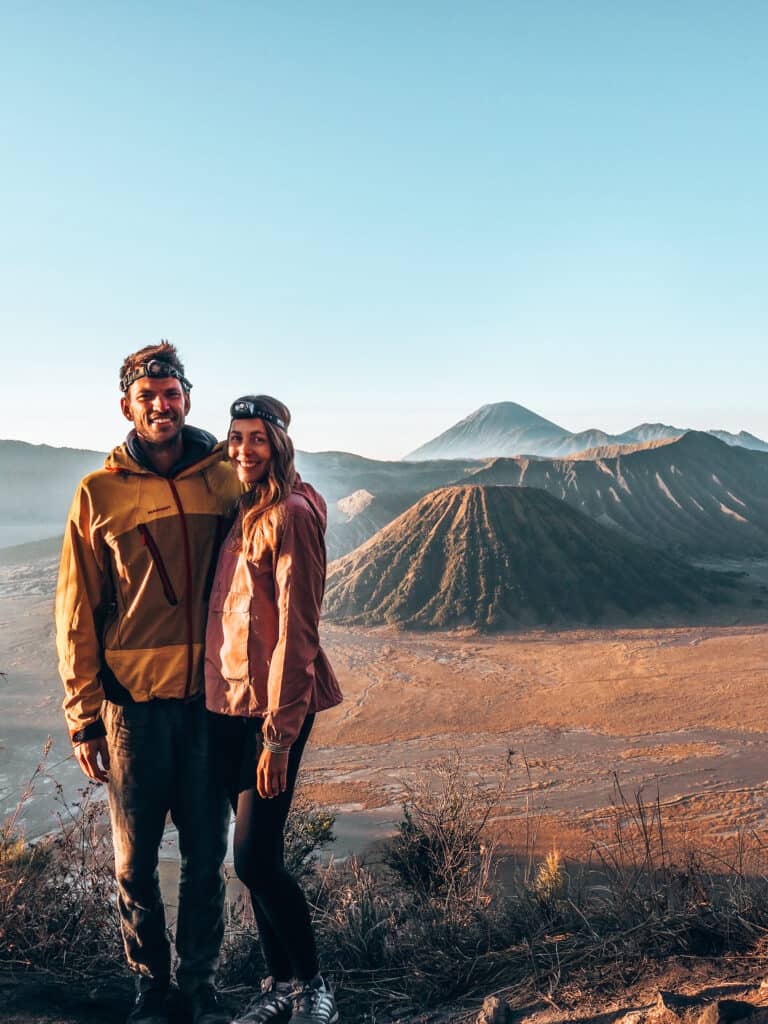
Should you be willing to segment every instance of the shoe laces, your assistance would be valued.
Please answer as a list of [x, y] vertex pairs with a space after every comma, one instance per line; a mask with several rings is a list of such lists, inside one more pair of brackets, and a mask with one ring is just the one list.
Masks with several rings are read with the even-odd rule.
[[317, 984], [308, 983], [304, 985], [294, 993], [294, 1013], [311, 1014], [317, 1007], [320, 997], [328, 994], [324, 981]]
[[[260, 985], [261, 994], [264, 995], [273, 993], [278, 996], [287, 995], [293, 990], [289, 982], [277, 982], [272, 975], [262, 979]], [[278, 985], [284, 986], [284, 992], [280, 992]]]
[[279, 983], [271, 976], [263, 979], [260, 984], [260, 993], [252, 999], [240, 1013], [236, 1020], [252, 1021], [257, 1022], [261, 1020], [267, 1021], [276, 1015], [275, 1010], [280, 1011], [289, 1009], [291, 1004], [292, 986], [286, 984], [282, 992], [278, 987]]

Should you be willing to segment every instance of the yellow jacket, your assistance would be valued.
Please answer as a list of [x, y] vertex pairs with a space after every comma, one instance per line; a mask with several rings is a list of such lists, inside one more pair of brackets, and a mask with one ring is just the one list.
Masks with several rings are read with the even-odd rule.
[[126, 443], [113, 450], [102, 469], [85, 477], [77, 490], [68, 516], [57, 585], [55, 613], [59, 669], [65, 689], [64, 710], [73, 743], [104, 734], [99, 711], [105, 696], [120, 703], [158, 698], [188, 698], [203, 690], [203, 652], [208, 598], [218, 547], [229, 526], [241, 488], [233, 469], [223, 460], [224, 446], [203, 432], [186, 426], [183, 431], [209, 452], [171, 477], [160, 477], [134, 460]]

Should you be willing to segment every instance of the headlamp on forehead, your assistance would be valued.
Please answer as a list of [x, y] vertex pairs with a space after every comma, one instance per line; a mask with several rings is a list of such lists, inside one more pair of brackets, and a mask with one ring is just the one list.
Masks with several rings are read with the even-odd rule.
[[262, 408], [250, 399], [239, 399], [233, 403], [230, 409], [230, 416], [232, 420], [243, 419], [253, 419], [257, 418], [272, 423], [285, 431], [288, 425], [281, 418], [270, 412]]
[[185, 391], [189, 392], [193, 386], [183, 374], [183, 373], [170, 363], [158, 358], [151, 358], [146, 360], [138, 366], [125, 373], [120, 380], [120, 388], [125, 393], [135, 381], [144, 377], [157, 378], [166, 378], [170, 377], [179, 380]]

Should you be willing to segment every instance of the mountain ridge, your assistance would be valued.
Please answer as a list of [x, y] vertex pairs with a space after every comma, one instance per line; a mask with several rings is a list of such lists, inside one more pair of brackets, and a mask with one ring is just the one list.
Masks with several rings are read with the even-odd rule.
[[[423, 459], [512, 457], [525, 454], [555, 458], [570, 455], [584, 449], [649, 441], [681, 436], [689, 430], [665, 424], [644, 422], [619, 434], [612, 434], [597, 428], [571, 432], [517, 403], [499, 402], [482, 406], [435, 437], [405, 455], [403, 461], [419, 461]], [[720, 429], [712, 429], [707, 432], [728, 444], [768, 452], [768, 442], [743, 430], [736, 434]]]
[[469, 483], [538, 487], [628, 537], [655, 547], [668, 547], [687, 555], [764, 556], [768, 548], [768, 454], [730, 446], [708, 433], [691, 431], [667, 443], [647, 444], [635, 450], [581, 460], [577, 456], [561, 459], [496, 458], [466, 476]]
[[[381, 461], [338, 451], [296, 453], [297, 468], [324, 496], [328, 505], [327, 545], [329, 560], [345, 555], [436, 487], [469, 482], [536, 486], [630, 537], [657, 547], [669, 546], [687, 555], [761, 557], [768, 548], [768, 454], [730, 445], [707, 432], [688, 432], [683, 435], [593, 448], [556, 458], [531, 454], [481, 459], [442, 459], [419, 461]], [[63, 527], [69, 505], [80, 477], [102, 465], [102, 452], [0, 440], [0, 477], [9, 481], [0, 500], [0, 517], [6, 528], [0, 546], [50, 537]], [[669, 431], [665, 424], [641, 424], [632, 429], [649, 434]]]

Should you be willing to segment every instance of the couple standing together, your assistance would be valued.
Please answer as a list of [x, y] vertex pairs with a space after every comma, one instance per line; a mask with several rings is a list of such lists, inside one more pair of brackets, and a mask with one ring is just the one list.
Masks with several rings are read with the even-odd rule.
[[339, 1018], [334, 999], [321, 976], [306, 898], [283, 864], [283, 834], [301, 757], [316, 713], [341, 702], [337, 681], [317, 637], [325, 577], [325, 502], [296, 475], [287, 407], [269, 396], [247, 396], [232, 403], [227, 444], [185, 423], [192, 389], [174, 346], [164, 342], [127, 356], [120, 371], [121, 412], [134, 425], [125, 442], [108, 456], [104, 468], [84, 478], [76, 493], [67, 523], [56, 595], [57, 647], [65, 692], [64, 709], [77, 760], [88, 777], [107, 784], [115, 856], [119, 914], [128, 963], [137, 980], [137, 998], [128, 1017], [129, 1024], [167, 1024], [171, 955], [158, 879], [158, 854], [168, 813], [177, 827], [181, 861], [176, 935], [177, 981], [191, 1024], [224, 1024], [230, 1020], [213, 987], [223, 933], [224, 882], [222, 874], [231, 810], [235, 812], [234, 857], [236, 873], [250, 891], [267, 971], [260, 993], [235, 1019], [243, 1024], [332, 1024]]

